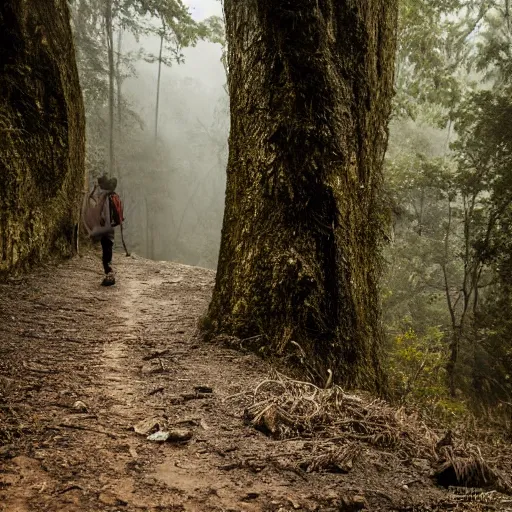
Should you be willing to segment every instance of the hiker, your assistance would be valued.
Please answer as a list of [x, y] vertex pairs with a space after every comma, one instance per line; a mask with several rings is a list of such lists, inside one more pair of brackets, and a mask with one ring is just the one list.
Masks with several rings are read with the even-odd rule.
[[115, 275], [112, 267], [112, 263], [114, 240], [114, 227], [118, 225], [122, 226], [123, 216], [122, 205], [118, 195], [114, 192], [118, 182], [116, 178], [108, 178], [105, 174], [98, 179], [98, 183], [93, 189], [84, 202], [83, 216], [84, 224], [92, 241], [100, 241], [102, 249], [102, 260], [105, 276], [102, 282], [102, 286], [111, 286], [115, 284]]

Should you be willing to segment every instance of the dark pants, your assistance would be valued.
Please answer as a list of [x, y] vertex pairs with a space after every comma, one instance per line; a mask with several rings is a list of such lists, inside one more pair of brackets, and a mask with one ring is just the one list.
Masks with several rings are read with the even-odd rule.
[[113, 242], [110, 238], [106, 237], [101, 237], [102, 254], [102, 260], [105, 274], [112, 272], [111, 264], [112, 260], [113, 252]]

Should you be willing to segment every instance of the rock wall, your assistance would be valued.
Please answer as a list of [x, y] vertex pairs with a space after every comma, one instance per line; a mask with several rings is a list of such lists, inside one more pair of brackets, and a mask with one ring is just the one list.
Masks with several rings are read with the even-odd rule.
[[0, 278], [14, 271], [25, 269], [49, 258], [73, 255], [75, 244], [75, 229], [79, 219], [80, 201], [84, 179], [85, 128], [83, 103], [75, 59], [75, 53], [66, 0], [43, 2], [39, 0], [1, 0], [0, 5]]

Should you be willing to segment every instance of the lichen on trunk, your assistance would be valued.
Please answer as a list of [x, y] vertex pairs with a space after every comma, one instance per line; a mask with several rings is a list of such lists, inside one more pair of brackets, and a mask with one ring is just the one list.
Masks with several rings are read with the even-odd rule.
[[205, 324], [209, 336], [228, 334], [243, 338], [256, 337], [261, 348], [279, 356], [297, 355], [296, 362], [316, 381], [325, 382], [331, 369], [335, 380], [343, 385], [378, 390], [383, 382], [378, 356], [381, 335], [377, 283], [379, 275], [379, 247], [382, 221], [378, 200], [382, 164], [387, 142], [387, 124], [392, 93], [397, 9], [396, 0], [348, 0], [249, 0], [245, 2], [225, 0], [231, 111], [231, 125], [225, 213], [215, 290]]
[[0, 230], [0, 278], [17, 269], [24, 268], [52, 256], [72, 255], [83, 182], [84, 164], [84, 114], [66, 0], [56, 0], [52, 2], [5, 0], [0, 3]]

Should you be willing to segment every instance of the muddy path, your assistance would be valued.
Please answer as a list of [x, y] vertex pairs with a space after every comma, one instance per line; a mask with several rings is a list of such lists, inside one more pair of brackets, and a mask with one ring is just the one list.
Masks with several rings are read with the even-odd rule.
[[[391, 453], [388, 466], [369, 457], [366, 463], [349, 474], [310, 474], [289, 470], [284, 462], [292, 451], [309, 451], [311, 443], [301, 440], [273, 441], [243, 421], [243, 412], [228, 398], [257, 385], [270, 370], [265, 363], [252, 354], [204, 342], [197, 335], [196, 324], [208, 305], [215, 273], [204, 269], [117, 256], [118, 284], [112, 288], [100, 288], [99, 255], [88, 255], [0, 285], [0, 510], [12, 512], [60, 511], [220, 511], [357, 510], [366, 507], [372, 510], [395, 510], [399, 507], [429, 501], [441, 494], [426, 479], [416, 478], [415, 485], [404, 485], [412, 479], [408, 468], [399, 468]], [[155, 443], [134, 431], [134, 426], [155, 417], [162, 428], [187, 430], [193, 437], [186, 443]]]

